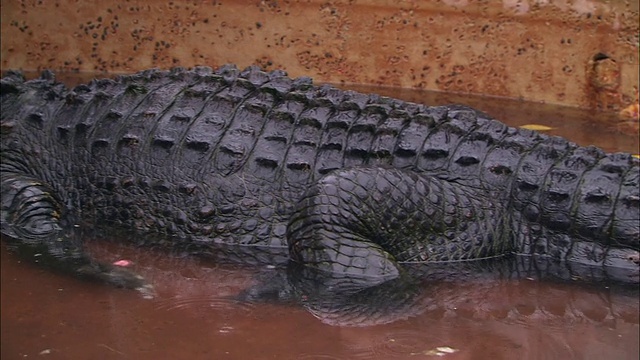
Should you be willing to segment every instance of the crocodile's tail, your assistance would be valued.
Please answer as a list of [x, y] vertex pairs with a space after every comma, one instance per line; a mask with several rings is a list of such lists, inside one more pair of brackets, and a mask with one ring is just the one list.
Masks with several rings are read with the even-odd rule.
[[592, 239], [592, 243], [578, 241], [572, 244], [567, 260], [580, 263], [604, 265], [615, 278], [620, 277], [637, 282], [640, 275], [640, 172], [639, 161], [628, 154], [610, 154], [599, 160], [597, 164], [583, 175], [575, 195], [572, 216], [572, 226], [577, 235], [573, 237]]
[[640, 199], [639, 188], [640, 168], [638, 159], [623, 153], [606, 154], [598, 148], [570, 146], [565, 142], [554, 142], [550, 139], [525, 154], [515, 178], [511, 197], [511, 206], [519, 215], [513, 217], [518, 247], [517, 252], [521, 254], [543, 256], [594, 266], [602, 266], [625, 270], [637, 279], [640, 254]]
[[566, 233], [577, 238], [596, 242], [606, 246], [623, 247], [640, 250], [640, 200], [639, 187], [640, 169], [638, 159], [624, 153], [606, 154], [594, 147], [580, 147], [566, 153], [548, 169], [540, 171], [540, 164], [537, 170], [539, 176], [522, 168], [515, 180], [514, 191], [512, 195], [515, 208], [523, 213], [524, 218], [531, 223], [540, 224], [547, 229]]

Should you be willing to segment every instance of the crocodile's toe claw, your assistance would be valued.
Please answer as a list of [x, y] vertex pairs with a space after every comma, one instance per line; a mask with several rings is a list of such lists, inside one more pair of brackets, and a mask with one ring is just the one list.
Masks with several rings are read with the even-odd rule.
[[94, 278], [117, 287], [137, 290], [141, 292], [145, 298], [153, 297], [154, 292], [152, 285], [147, 283], [143, 277], [130, 270], [120, 266], [116, 266], [108, 264], [94, 263], [93, 264], [81, 267], [78, 271], [81, 276], [90, 278]]

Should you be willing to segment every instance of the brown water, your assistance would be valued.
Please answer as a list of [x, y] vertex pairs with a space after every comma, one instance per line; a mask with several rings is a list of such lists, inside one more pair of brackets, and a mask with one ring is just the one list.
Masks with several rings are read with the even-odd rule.
[[[153, 299], [144, 299], [137, 292], [115, 289], [54, 274], [23, 262], [1, 245], [1, 342], [0, 355], [2, 359], [48, 358], [53, 359], [413, 359], [436, 358], [438, 353], [447, 359], [637, 359], [640, 352], [640, 311], [637, 291], [622, 291], [604, 286], [584, 286], [526, 280], [485, 280], [435, 285], [425, 298], [422, 312], [388, 324], [364, 327], [330, 326], [300, 306], [235, 302], [232, 297], [256, 283], [256, 275], [271, 271], [266, 267], [248, 267], [212, 264], [203, 260], [172, 257], [165, 253], [118, 244], [92, 241], [87, 245], [96, 257], [107, 260], [129, 259], [135, 262], [134, 269], [154, 284], [158, 295]], [[595, 144], [611, 151], [638, 152], [638, 137], [618, 132], [614, 117], [603, 119], [584, 111], [495, 99], [467, 98], [449, 95], [374, 89], [395, 97], [430, 103], [466, 102], [512, 125], [535, 123], [554, 127], [553, 132], [584, 145]]]

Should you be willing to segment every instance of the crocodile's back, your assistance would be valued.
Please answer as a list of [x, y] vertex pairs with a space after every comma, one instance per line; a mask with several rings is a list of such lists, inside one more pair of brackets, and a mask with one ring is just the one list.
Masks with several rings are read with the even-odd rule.
[[303, 96], [309, 85], [308, 79], [291, 80], [278, 71], [268, 74], [252, 68], [241, 74], [236, 68], [226, 67], [215, 73], [208, 69], [162, 71], [152, 70], [111, 80], [98, 80], [68, 90], [48, 76], [24, 83], [16, 73], [3, 79], [2, 113], [3, 135], [2, 145], [4, 166], [24, 165], [24, 171], [50, 184], [63, 200], [71, 221], [80, 220], [98, 225], [116, 225], [143, 233], [171, 234], [174, 242], [212, 242], [265, 245], [286, 247], [285, 234], [286, 215], [290, 213], [295, 197], [299, 196], [310, 176], [308, 163], [313, 157], [294, 148], [305, 146], [293, 139], [294, 101], [286, 101], [282, 96]]
[[[463, 175], [459, 168], [480, 162], [478, 150], [487, 150], [508, 135], [508, 127], [470, 108], [453, 106], [429, 107], [378, 96], [340, 90], [329, 86], [314, 87], [308, 78], [291, 79], [279, 71], [266, 73], [253, 66], [241, 72], [228, 65], [214, 72], [206, 68], [165, 71], [151, 70], [114, 79], [96, 80], [69, 90], [54, 81], [50, 73], [40, 79], [24, 82], [20, 75], [14, 73], [3, 79], [2, 118], [6, 135], [19, 138], [20, 146], [45, 146], [59, 158], [79, 157], [74, 162], [83, 167], [102, 162], [110, 168], [126, 167], [143, 175], [164, 178], [170, 168], [177, 168], [196, 181], [205, 174], [227, 175], [239, 172], [254, 175], [266, 180], [302, 186], [332, 170], [363, 165], [381, 165], [443, 173], [453, 166], [453, 171]], [[514, 141], [534, 143], [543, 139], [537, 133], [524, 131]]]
[[474, 148], [453, 157], [457, 141], [469, 133], [492, 132], [503, 138], [506, 127], [467, 108], [422, 106], [384, 97], [339, 90], [329, 86], [314, 87], [308, 78], [291, 79], [279, 71], [266, 73], [253, 66], [241, 72], [231, 65], [215, 71], [205, 68], [166, 71], [150, 70], [128, 76], [99, 80], [70, 89], [54, 81], [52, 73], [26, 83], [18, 73], [3, 78], [3, 155], [9, 164], [27, 161], [24, 171], [49, 183], [64, 200], [68, 215], [96, 225], [117, 225], [144, 233], [149, 232], [175, 235], [174, 241], [200, 239], [205, 242], [285, 246], [286, 223], [297, 201], [308, 186], [332, 170], [366, 165], [417, 169], [443, 174], [452, 166], [465, 166], [479, 156]]

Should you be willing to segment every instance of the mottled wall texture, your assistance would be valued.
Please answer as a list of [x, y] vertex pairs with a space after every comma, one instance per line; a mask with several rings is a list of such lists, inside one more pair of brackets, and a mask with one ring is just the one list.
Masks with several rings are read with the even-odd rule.
[[243, 66], [257, 64], [267, 69], [284, 68], [293, 76], [309, 75], [322, 82], [372, 84], [509, 97], [583, 107], [616, 109], [634, 100], [638, 84], [638, 1], [564, 0], [456, 0], [426, 1], [358, 0], [189, 1], [147, 0], [143, 1], [1, 0], [1, 68], [31, 70], [50, 68], [58, 71], [129, 72], [151, 67], [210, 65], [214, 67], [229, 62]]

